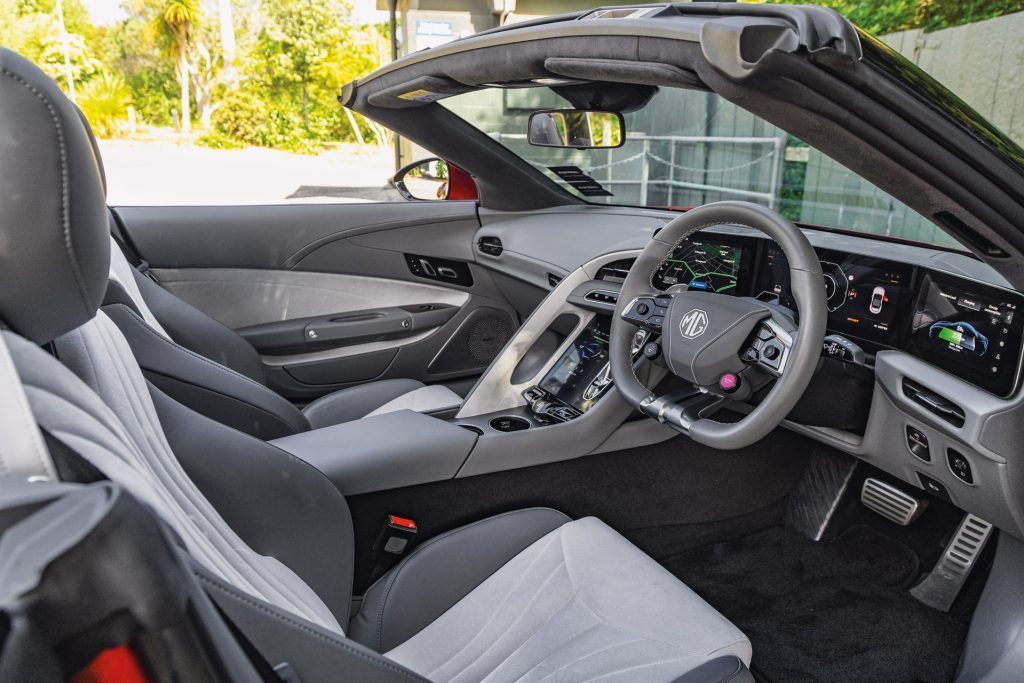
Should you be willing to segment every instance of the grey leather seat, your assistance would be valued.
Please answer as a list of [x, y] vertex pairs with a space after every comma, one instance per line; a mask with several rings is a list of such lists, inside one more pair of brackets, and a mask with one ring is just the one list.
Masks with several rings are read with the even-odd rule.
[[268, 440], [388, 412], [406, 409], [426, 413], [439, 413], [456, 409], [462, 398], [443, 385], [426, 385], [413, 379], [390, 379], [366, 383], [336, 391], [309, 403], [301, 410], [267, 386], [263, 364], [257, 351], [242, 336], [170, 293], [132, 267], [115, 241], [111, 239], [111, 273], [103, 310], [121, 328], [147, 378], [173, 398], [218, 421], [262, 439]]
[[[126, 336], [147, 378], [173, 398], [216, 420], [257, 437], [268, 440], [383, 413], [406, 409], [426, 413], [439, 413], [453, 410], [461, 404], [461, 397], [443, 385], [426, 385], [414, 379], [391, 379], [361, 384], [330, 393], [306, 405], [302, 410], [268, 387], [263, 363], [256, 349], [237, 333], [171, 293], [130, 265], [120, 245], [111, 237], [110, 281], [103, 308]], [[85, 123], [105, 193], [106, 185], [99, 149]], [[111, 233], [118, 233], [116, 221], [111, 214]]]
[[[275, 447], [189, 409], [146, 380], [122, 332], [99, 307], [106, 290], [110, 254], [102, 184], [84, 124], [50, 78], [18, 56], [0, 48], [0, 245], [0, 319], [10, 331], [0, 332], [0, 407], [15, 414], [19, 437], [0, 443], [0, 473], [87, 482], [105, 477], [148, 505], [174, 532], [195, 563], [195, 573], [226, 616], [271, 665], [287, 662], [302, 681], [353, 680], [739, 680], [752, 654], [748, 638], [677, 579], [594, 517], [574, 521], [549, 509], [519, 510], [478, 522], [427, 541], [370, 588], [352, 614], [353, 526], [346, 500], [319, 471]], [[39, 346], [55, 347], [59, 361]]]

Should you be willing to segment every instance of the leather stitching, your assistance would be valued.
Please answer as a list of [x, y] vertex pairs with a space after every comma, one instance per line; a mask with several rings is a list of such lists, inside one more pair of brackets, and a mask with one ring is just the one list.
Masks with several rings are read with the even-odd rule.
[[63, 128], [59, 118], [52, 104], [41, 91], [17, 74], [0, 65], [0, 71], [17, 83], [29, 90], [47, 109], [54, 124], [60, 157], [61, 197], [61, 221], [65, 247], [65, 254], [69, 263], [72, 274], [77, 282], [79, 288], [78, 293], [84, 305], [87, 310], [92, 308], [87, 295], [87, 289], [74, 254], [70, 231], [68, 204], [69, 200], [67, 154], [66, 143]]
[[314, 629], [296, 620], [269, 608], [237, 589], [214, 580], [198, 572], [194, 573], [200, 580], [223, 593], [243, 602], [271, 617], [288, 625], [342, 649], [361, 658], [381, 667], [402, 675], [410, 680], [425, 681], [425, 679], [414, 674], [389, 662], [385, 659], [379, 660], [368, 655], [349, 645], [342, 640]]

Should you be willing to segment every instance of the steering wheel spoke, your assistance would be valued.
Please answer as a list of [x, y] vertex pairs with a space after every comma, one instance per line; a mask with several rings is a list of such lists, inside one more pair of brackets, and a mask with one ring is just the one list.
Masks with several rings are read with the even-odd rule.
[[741, 357], [744, 362], [755, 366], [772, 376], [779, 377], [784, 373], [791, 356], [795, 341], [795, 331], [773, 316], [761, 321], [751, 337], [750, 342], [742, 352]]
[[685, 432], [691, 425], [699, 420], [708, 418], [728, 402], [728, 398], [693, 388], [680, 390], [656, 397], [652, 395], [649, 399], [642, 402], [639, 407], [642, 412], [662, 423], [667, 423]]
[[661, 334], [672, 298], [672, 294], [660, 293], [646, 293], [633, 298], [622, 311], [621, 319], [645, 330], [651, 334]]

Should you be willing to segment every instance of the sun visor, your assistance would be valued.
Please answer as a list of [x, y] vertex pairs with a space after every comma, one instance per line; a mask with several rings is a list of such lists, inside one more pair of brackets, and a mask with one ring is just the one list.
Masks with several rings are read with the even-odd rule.
[[368, 96], [367, 101], [371, 106], [390, 109], [398, 109], [422, 106], [449, 97], [476, 90], [476, 87], [463, 84], [447, 78], [436, 76], [423, 76], [392, 86], [387, 87]]

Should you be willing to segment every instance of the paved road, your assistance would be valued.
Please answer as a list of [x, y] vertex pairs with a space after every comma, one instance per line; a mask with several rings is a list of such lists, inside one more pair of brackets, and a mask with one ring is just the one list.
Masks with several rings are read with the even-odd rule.
[[384, 189], [393, 171], [391, 149], [350, 145], [315, 156], [309, 156], [259, 148], [236, 150], [217, 150], [165, 142], [145, 142], [106, 140], [100, 142], [108, 179], [110, 205], [168, 205], [267, 204], [299, 202], [330, 202], [377, 201], [394, 198], [390, 189]]

